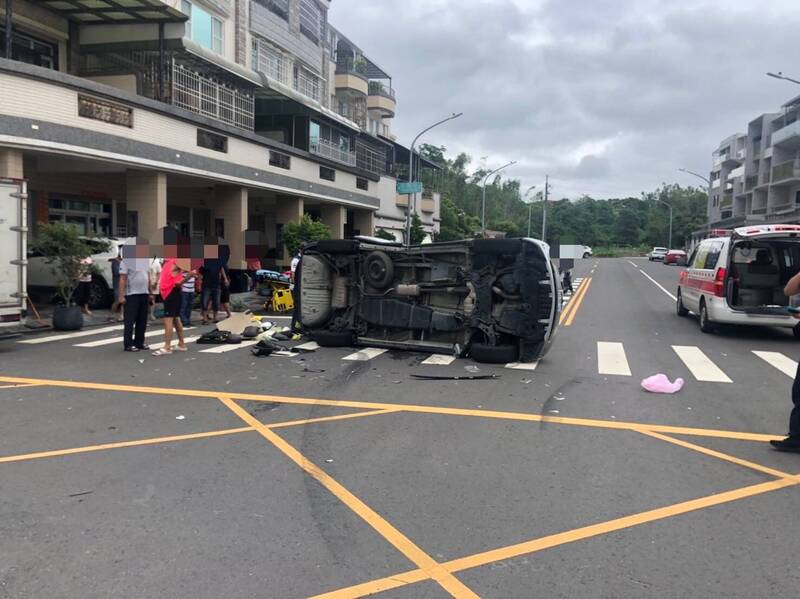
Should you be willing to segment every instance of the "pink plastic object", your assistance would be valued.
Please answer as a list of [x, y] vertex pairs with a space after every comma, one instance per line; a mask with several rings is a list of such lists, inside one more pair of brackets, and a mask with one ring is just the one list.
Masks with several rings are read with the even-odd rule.
[[650, 377], [646, 378], [641, 381], [641, 386], [647, 391], [655, 393], [663, 393], [672, 394], [681, 390], [684, 384], [684, 380], [679, 377], [674, 382], [670, 382], [669, 378], [664, 374], [659, 373]]

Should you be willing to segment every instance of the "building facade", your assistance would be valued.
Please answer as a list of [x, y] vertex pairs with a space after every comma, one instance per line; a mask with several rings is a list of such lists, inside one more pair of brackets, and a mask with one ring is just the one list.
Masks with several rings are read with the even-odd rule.
[[710, 178], [708, 209], [709, 228], [729, 228], [750, 224], [777, 222], [788, 223], [800, 223], [800, 118], [800, 95], [782, 106], [780, 111], [760, 115], [748, 124], [746, 133], [738, 133], [727, 137], [713, 153], [713, 162]]
[[[283, 226], [308, 214], [328, 225], [336, 239], [372, 233], [385, 206], [396, 207], [396, 159], [402, 151], [390, 133], [396, 105], [390, 77], [328, 24], [326, 0], [0, 0], [0, 16], [10, 2], [11, 21], [0, 18], [0, 105], [0, 176], [28, 179], [30, 234], [35, 237], [38, 223], [62, 221], [90, 235], [154, 237], [160, 228], [171, 227], [191, 238], [223, 236], [231, 246], [231, 268], [244, 268], [246, 238], [266, 248], [264, 258], [280, 267], [288, 262], [280, 234]], [[423, 219], [431, 233], [439, 226], [432, 217]]]

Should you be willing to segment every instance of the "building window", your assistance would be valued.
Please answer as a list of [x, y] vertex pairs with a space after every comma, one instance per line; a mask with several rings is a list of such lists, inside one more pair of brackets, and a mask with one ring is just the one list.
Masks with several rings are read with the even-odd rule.
[[[22, 62], [55, 70], [58, 70], [58, 45], [42, 40], [28, 36], [17, 31], [15, 26], [12, 30], [11, 59]], [[6, 37], [6, 32], [4, 27], [0, 27], [0, 57], [6, 57], [5, 45]]]
[[322, 31], [322, 12], [316, 0], [300, 0], [300, 31], [317, 45], [320, 41], [320, 34]]
[[361, 190], [368, 191], [369, 187], [369, 182], [366, 178], [358, 177], [356, 179], [356, 187]]
[[223, 25], [222, 21], [199, 6], [187, 0], [182, 0], [181, 5], [181, 9], [189, 18], [185, 25], [187, 37], [204, 47], [222, 55], [224, 44]]
[[197, 132], [197, 146], [223, 153], [227, 153], [228, 149], [228, 137], [214, 133], [206, 130], [198, 129]]
[[127, 106], [113, 102], [79, 94], [78, 97], [78, 110], [79, 116], [93, 119], [130, 128], [133, 128], [133, 109]]
[[255, 0], [256, 3], [264, 7], [269, 11], [287, 21], [289, 20], [289, 0]]
[[302, 67], [294, 67], [294, 89], [307, 97], [319, 102], [321, 99], [320, 91], [321, 87], [319, 78]]
[[276, 151], [270, 150], [269, 155], [269, 165], [289, 170], [290, 168], [290, 156]]
[[335, 181], [335, 170], [327, 167], [320, 166], [319, 170], [319, 174], [320, 178], [326, 180], [331, 181]]
[[254, 38], [252, 44], [252, 65], [253, 69], [262, 73], [273, 79], [282, 83], [287, 84], [287, 60], [285, 55], [261, 39]]

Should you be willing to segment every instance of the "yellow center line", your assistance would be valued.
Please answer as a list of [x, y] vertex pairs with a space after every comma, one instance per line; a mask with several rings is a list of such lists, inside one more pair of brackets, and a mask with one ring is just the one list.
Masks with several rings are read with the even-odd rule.
[[560, 314], [559, 324], [564, 321], [575, 304], [577, 297], [580, 293], [586, 284], [587, 279], [584, 279], [572, 295], [566, 306], [562, 311], [561, 316]]
[[[731, 502], [789, 487], [798, 484], [796, 475], [791, 478], [783, 478], [707, 496], [587, 526], [460, 558], [443, 563], [442, 567], [448, 571], [454, 573], [529, 554], [648, 523]], [[401, 587], [427, 578], [426, 573], [419, 569], [404, 572], [319, 595], [314, 599], [340, 599], [361, 597], [385, 590]]]
[[575, 305], [568, 317], [564, 323], [564, 326], [571, 326], [578, 311], [587, 293], [589, 288], [592, 281], [592, 277], [586, 279], [584, 284], [579, 295], [576, 299]]
[[537, 422], [622, 430], [633, 430], [644, 429], [661, 433], [736, 439], [759, 442], [766, 442], [786, 436], [781, 435], [666, 425], [638, 422], [632, 422], [565, 417], [513, 412], [406, 404], [367, 402], [348, 400], [332, 400], [204, 390], [132, 386], [127, 385], [0, 376], [0, 382], [31, 382], [55, 387], [127, 392], [159, 395], [217, 399], [220, 394], [238, 400], [288, 404], [293, 405], [313, 405], [370, 410], [388, 410], [404, 412], [461, 416]]
[[285, 440], [255, 418], [228, 396], [221, 395], [217, 398], [232, 411], [302, 469], [316, 480], [360, 517], [425, 573], [427, 578], [434, 580], [453, 597], [460, 598], [478, 599], [478, 596], [452, 574], [448, 572], [437, 562], [381, 516], [323, 470], [312, 462]]

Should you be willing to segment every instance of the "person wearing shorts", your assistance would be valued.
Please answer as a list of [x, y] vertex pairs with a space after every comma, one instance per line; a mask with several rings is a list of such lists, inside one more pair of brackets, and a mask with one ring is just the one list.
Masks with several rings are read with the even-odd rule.
[[[163, 347], [153, 352], [153, 356], [171, 355], [175, 351], [187, 351], [184, 336], [183, 326], [180, 318], [182, 298], [182, 285], [195, 275], [195, 271], [185, 271], [180, 267], [175, 259], [167, 259], [164, 264], [161, 272], [159, 289], [163, 299], [164, 315], [164, 324], [165, 334]], [[173, 328], [177, 334], [178, 344], [174, 349], [171, 344]]]

